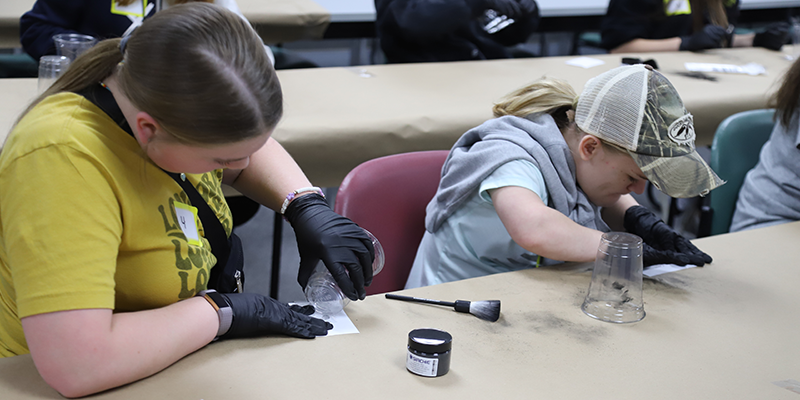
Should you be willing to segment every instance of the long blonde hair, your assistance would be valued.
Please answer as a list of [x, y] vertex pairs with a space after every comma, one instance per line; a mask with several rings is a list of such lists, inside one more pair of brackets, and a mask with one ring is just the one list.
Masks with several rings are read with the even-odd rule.
[[[493, 106], [493, 113], [495, 117], [509, 115], [523, 118], [532, 114], [546, 113], [551, 115], [562, 134], [567, 133], [567, 128], [574, 124], [574, 110], [576, 109], [579, 96], [571, 85], [563, 80], [544, 77], [526, 86], [509, 93]], [[607, 149], [615, 153], [628, 154], [625, 150], [618, 146], [598, 137], [601, 143], [605, 144]], [[581, 136], [588, 134], [575, 125], [575, 133]]]
[[120, 39], [106, 39], [77, 58], [66, 73], [28, 107], [26, 113], [47, 96], [62, 92], [76, 92], [104, 79], [116, 70], [121, 91], [138, 110], [148, 113], [169, 133], [178, 141], [190, 144], [210, 144], [231, 143], [258, 136], [276, 125], [282, 116], [282, 95], [279, 82], [261, 41], [254, 29], [235, 13], [211, 4], [195, 2], [169, 8], [147, 19], [127, 40], [124, 57], [119, 48]]
[[493, 106], [493, 113], [495, 117], [510, 115], [522, 117], [538, 113], [546, 113], [552, 115], [558, 127], [563, 130], [571, 121], [566, 112], [575, 108], [577, 101], [577, 94], [570, 84], [563, 80], [545, 77], [512, 92], [503, 97], [500, 101]]

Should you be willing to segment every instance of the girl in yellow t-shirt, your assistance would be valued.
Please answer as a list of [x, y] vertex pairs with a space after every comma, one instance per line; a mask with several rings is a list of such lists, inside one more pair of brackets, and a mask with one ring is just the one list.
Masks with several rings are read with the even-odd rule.
[[[277, 333], [306, 338], [325, 335], [332, 325], [306, 315], [312, 310], [287, 305], [258, 294], [207, 292], [209, 272], [218, 263], [186, 193], [166, 172], [181, 174], [191, 182], [219, 219], [227, 236], [231, 234], [231, 216], [219, 186], [224, 182], [265, 206], [281, 211], [296, 230], [301, 260], [297, 281], [304, 287], [315, 266], [322, 259], [348, 297], [362, 300], [372, 277], [373, 246], [364, 232], [350, 220], [334, 213], [285, 150], [270, 137], [283, 112], [280, 85], [256, 31], [233, 12], [205, 3], [193, 3], [158, 12], [127, 38], [105, 40], [76, 59], [67, 72], [28, 108], [10, 134], [0, 156], [0, 357], [30, 353], [43, 379], [66, 397], [84, 396], [129, 383], [155, 373], [218, 338], [235, 338]], [[120, 117], [83, 96], [90, 88], [106, 95]]]

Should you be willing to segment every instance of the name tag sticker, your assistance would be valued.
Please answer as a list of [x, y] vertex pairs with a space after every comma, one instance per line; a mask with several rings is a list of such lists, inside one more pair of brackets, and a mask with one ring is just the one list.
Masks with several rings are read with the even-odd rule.
[[196, 222], [197, 218], [197, 208], [189, 205], [178, 202], [174, 202], [178, 225], [186, 237], [189, 244], [203, 247], [202, 243], [199, 239], [199, 235]]
[[111, 0], [111, 13], [113, 14], [134, 16], [143, 18], [145, 15], [145, 11], [147, 8], [147, 0], [134, 0], [131, 4], [125, 5], [120, 5], [117, 0]]

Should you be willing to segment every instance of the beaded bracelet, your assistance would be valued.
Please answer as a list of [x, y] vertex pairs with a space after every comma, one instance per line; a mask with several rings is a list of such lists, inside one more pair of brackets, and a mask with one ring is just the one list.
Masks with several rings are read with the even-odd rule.
[[284, 201], [280, 210], [280, 214], [283, 215], [291, 201], [298, 195], [302, 193], [313, 192], [317, 193], [324, 197], [325, 197], [324, 193], [321, 188], [317, 187], [304, 187], [306, 188], [301, 188], [289, 193], [286, 197]]

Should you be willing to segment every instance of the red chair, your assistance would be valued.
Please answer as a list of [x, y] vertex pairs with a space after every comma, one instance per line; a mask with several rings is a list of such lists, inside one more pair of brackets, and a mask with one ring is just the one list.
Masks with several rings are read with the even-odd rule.
[[385, 254], [385, 266], [367, 289], [367, 295], [404, 289], [416, 252], [424, 232], [425, 208], [436, 192], [440, 178], [442, 166], [449, 152], [445, 151], [420, 151], [387, 156], [371, 160], [360, 164], [347, 175], [339, 188], [336, 196], [334, 209], [339, 214], [349, 218], [375, 235], [383, 246]]

